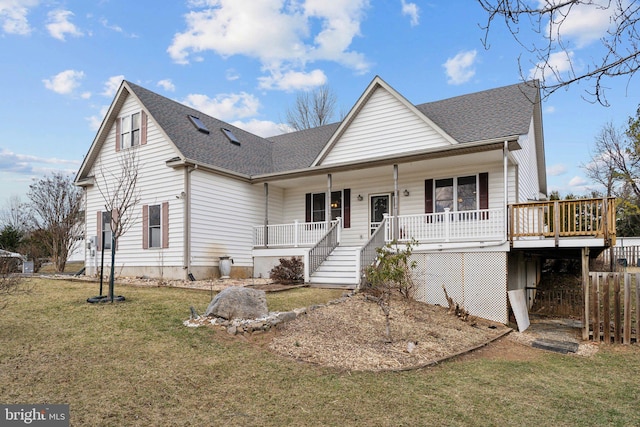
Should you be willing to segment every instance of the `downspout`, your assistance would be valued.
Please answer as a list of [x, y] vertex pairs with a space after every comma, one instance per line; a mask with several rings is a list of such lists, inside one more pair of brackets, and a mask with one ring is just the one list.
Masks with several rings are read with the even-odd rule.
[[183, 199], [184, 209], [184, 217], [185, 215], [183, 226], [184, 241], [183, 258], [183, 268], [185, 272], [185, 280], [188, 280], [191, 273], [191, 177], [191, 173], [198, 167], [196, 165], [192, 167], [188, 166], [185, 168], [184, 181], [185, 195]]

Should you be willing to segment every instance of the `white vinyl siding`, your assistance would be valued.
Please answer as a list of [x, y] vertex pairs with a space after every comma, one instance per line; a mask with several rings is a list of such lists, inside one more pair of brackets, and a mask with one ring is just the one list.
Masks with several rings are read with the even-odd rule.
[[[424, 191], [425, 179], [449, 178], [453, 176], [465, 176], [487, 172], [489, 181], [489, 209], [497, 209], [503, 206], [503, 166], [501, 160], [477, 165], [471, 165], [474, 155], [465, 155], [456, 159], [454, 167], [440, 160], [419, 162], [413, 165], [410, 173], [405, 165], [399, 164], [399, 196], [398, 203], [400, 215], [423, 214], [425, 209], [425, 195]], [[394, 194], [393, 165], [368, 169], [365, 178], [359, 178], [348, 172], [333, 174], [333, 191], [351, 189], [351, 227], [342, 231], [342, 244], [347, 246], [363, 244], [369, 238], [369, 196], [373, 194]], [[319, 175], [311, 182], [305, 180], [305, 184], [284, 190], [284, 215], [281, 223], [292, 223], [296, 220], [301, 222], [305, 221], [305, 193], [326, 192], [326, 175]], [[270, 224], [277, 224], [270, 215]], [[409, 196], [404, 196], [404, 190], [409, 191]], [[362, 201], [358, 201], [358, 195], [363, 197]], [[501, 153], [494, 158], [502, 157]]]
[[[183, 267], [183, 237], [184, 202], [176, 197], [183, 191], [183, 171], [172, 169], [166, 166], [165, 161], [178, 155], [173, 147], [154, 124], [152, 118], [148, 116], [147, 144], [116, 152], [114, 148], [116, 137], [116, 123], [112, 125], [89, 175], [95, 175], [97, 181], [102, 182], [101, 176], [111, 177], [109, 182], [112, 186], [119, 175], [120, 160], [134, 152], [138, 162], [138, 183], [137, 188], [140, 193], [140, 201], [129, 213], [133, 218], [133, 224], [117, 242], [116, 269], [126, 267]], [[161, 250], [147, 251], [142, 250], [143, 233], [142, 226], [142, 205], [161, 205], [164, 201], [169, 203], [169, 247]], [[86, 204], [86, 228], [88, 237], [95, 236], [97, 231], [96, 212], [104, 210], [105, 201], [96, 185], [87, 188]], [[125, 101], [119, 114], [121, 116], [141, 111], [141, 107], [132, 96], [128, 96]], [[93, 258], [90, 251], [86, 251], [86, 265], [92, 269], [100, 263], [98, 251]], [[105, 256], [105, 262], [110, 264], [110, 256]]]
[[451, 146], [450, 142], [428, 124], [413, 111], [385, 89], [378, 88], [364, 106], [357, 114], [352, 123], [336, 143], [321, 164], [326, 165], [358, 160], [383, 157], [443, 146]]
[[191, 178], [191, 193], [192, 197], [191, 214], [191, 265], [195, 267], [206, 267], [218, 264], [220, 256], [229, 255], [234, 261], [234, 267], [252, 267], [253, 226], [264, 224], [264, 187], [253, 185], [229, 178], [200, 171], [193, 171]]
[[518, 166], [518, 175], [517, 179], [518, 189], [518, 202], [525, 202], [529, 200], [533, 200], [538, 198], [539, 190], [536, 150], [534, 136], [534, 126], [532, 120], [529, 133], [520, 137], [519, 142], [523, 149], [512, 152], [513, 157], [516, 161]]

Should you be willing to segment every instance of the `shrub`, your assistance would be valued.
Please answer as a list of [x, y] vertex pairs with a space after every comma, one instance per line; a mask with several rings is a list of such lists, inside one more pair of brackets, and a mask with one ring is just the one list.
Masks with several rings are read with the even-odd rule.
[[293, 257], [289, 259], [285, 258], [280, 258], [280, 264], [274, 267], [270, 272], [270, 279], [275, 282], [281, 283], [287, 285], [303, 283], [304, 279], [304, 264], [300, 257]]

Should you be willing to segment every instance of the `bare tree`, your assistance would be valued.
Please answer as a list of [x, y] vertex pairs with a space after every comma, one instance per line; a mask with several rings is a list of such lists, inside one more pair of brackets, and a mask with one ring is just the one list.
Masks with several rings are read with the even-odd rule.
[[111, 261], [109, 285], [109, 297], [113, 303], [114, 296], [115, 257], [118, 239], [126, 233], [136, 222], [138, 218], [134, 208], [139, 204], [141, 197], [138, 187], [140, 165], [135, 149], [128, 149], [120, 152], [118, 159], [118, 167], [110, 169], [101, 163], [96, 166], [95, 184], [104, 202], [104, 209], [110, 214], [111, 240]]
[[58, 172], [43, 178], [30, 185], [27, 196], [29, 200], [30, 218], [34, 229], [45, 231], [41, 234], [43, 243], [51, 253], [52, 261], [57, 272], [63, 272], [69, 254], [82, 236], [82, 192], [73, 183], [71, 177]]
[[616, 181], [618, 177], [616, 163], [616, 158], [624, 151], [623, 144], [625, 134], [614, 126], [612, 122], [605, 124], [598, 135], [595, 140], [594, 151], [591, 155], [590, 162], [582, 165], [588, 178], [592, 181], [605, 188], [605, 196], [610, 197], [614, 196]]
[[[522, 57], [519, 58], [520, 73], [524, 80], [536, 78], [541, 80], [541, 88], [545, 97], [562, 88], [583, 80], [588, 80], [593, 82], [588, 98], [603, 105], [608, 105], [605, 94], [605, 79], [626, 76], [630, 78], [640, 69], [640, 36], [637, 25], [640, 19], [640, 2], [633, 0], [542, 0], [533, 2], [526, 0], [477, 0], [488, 14], [483, 41], [485, 48], [489, 48], [489, 33], [496, 20], [503, 20], [504, 24], [515, 40], [535, 58], [532, 62], [533, 68], [530, 73], [523, 70]], [[609, 26], [599, 40], [603, 49], [601, 57], [594, 59], [592, 64], [585, 67], [578, 66], [572, 50], [580, 44], [572, 44], [569, 38], [577, 19], [581, 19], [585, 13], [596, 13], [607, 14]], [[537, 42], [529, 42], [530, 32], [540, 36]], [[560, 61], [563, 65], [557, 66]]]
[[605, 188], [607, 197], [616, 196], [618, 201], [617, 218], [618, 232], [623, 235], [636, 235], [640, 228], [640, 207], [638, 203], [640, 199], [640, 108], [635, 117], [629, 118], [627, 131], [623, 131], [617, 128], [611, 123], [604, 125], [599, 135], [596, 137], [594, 151], [591, 157], [591, 162], [583, 166], [588, 177]]
[[8, 198], [6, 203], [2, 210], [0, 210], [0, 226], [5, 227], [9, 226], [17, 230], [24, 232], [27, 230], [28, 217], [26, 213], [25, 205], [19, 195], [13, 195]]
[[308, 129], [328, 124], [332, 121], [335, 115], [335, 110], [337, 99], [336, 95], [327, 85], [323, 85], [308, 93], [308, 91], [297, 93], [295, 105], [287, 110], [287, 124], [296, 130], [301, 130]]

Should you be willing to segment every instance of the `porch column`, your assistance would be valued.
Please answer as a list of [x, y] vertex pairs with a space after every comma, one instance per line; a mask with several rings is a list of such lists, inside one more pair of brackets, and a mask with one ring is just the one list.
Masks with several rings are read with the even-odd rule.
[[393, 239], [397, 239], [399, 235], [398, 224], [399, 206], [398, 208], [399, 198], [398, 169], [398, 165], [394, 163], [393, 167], [394, 189], [393, 202], [392, 206], [393, 224]]
[[265, 247], [268, 247], [269, 242], [268, 237], [269, 232], [268, 231], [268, 226], [269, 222], [268, 217], [269, 196], [269, 192], [268, 183], [264, 183], [264, 196], [265, 200], [264, 215], [264, 243]]
[[332, 181], [332, 174], [327, 174], [327, 191], [325, 199], [325, 209], [326, 231], [330, 230], [331, 218], [331, 203]]
[[503, 222], [505, 241], [507, 241], [509, 236], [508, 229], [509, 222], [508, 221], [508, 142], [505, 139], [503, 149], [503, 176], [504, 182], [503, 207], [504, 211], [503, 216]]

